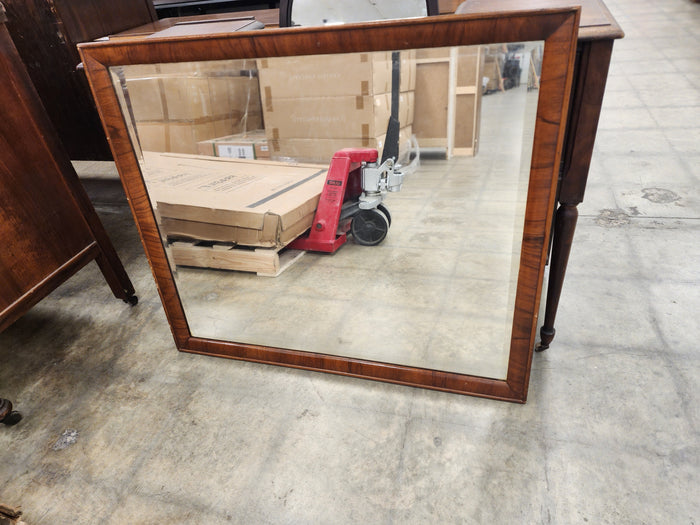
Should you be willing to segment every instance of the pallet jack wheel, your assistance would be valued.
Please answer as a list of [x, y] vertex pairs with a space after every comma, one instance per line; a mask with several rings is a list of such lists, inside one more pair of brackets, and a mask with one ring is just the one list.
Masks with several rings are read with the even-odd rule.
[[376, 207], [375, 209], [360, 210], [353, 218], [351, 225], [351, 231], [355, 241], [359, 244], [369, 246], [373, 246], [382, 242], [388, 233], [389, 223], [389, 219], [386, 214]]
[[388, 225], [391, 226], [392, 220], [391, 214], [384, 204], [380, 203], [379, 205], [378, 203], [377, 209], [383, 213], [386, 217], [388, 221]]

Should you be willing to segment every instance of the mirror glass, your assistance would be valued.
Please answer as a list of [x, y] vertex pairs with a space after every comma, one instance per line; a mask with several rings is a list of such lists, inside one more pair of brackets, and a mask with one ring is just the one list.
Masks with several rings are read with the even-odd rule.
[[[542, 41], [511, 44], [278, 58], [119, 66], [110, 69], [192, 336], [312, 352], [502, 379], [506, 377], [537, 103]], [[345, 206], [336, 206], [339, 162], [328, 172], [335, 153], [345, 148], [359, 148], [368, 168], [377, 167], [385, 150], [397, 147], [398, 157], [392, 170], [367, 171], [364, 180], [346, 171]], [[298, 242], [320, 223], [336, 239], [338, 226], [347, 238], [329, 253], [299, 248]], [[358, 184], [364, 184], [364, 198], [349, 197]], [[366, 156], [367, 148], [378, 150], [378, 163]], [[397, 118], [396, 132], [387, 133], [392, 115]]]
[[351, 2], [340, 2], [328, 0], [321, 1], [315, 0], [293, 0], [291, 7], [291, 25], [310, 26], [329, 25], [341, 23], [361, 22], [388, 19], [397, 19], [427, 16], [427, 6], [425, 0], [362, 0]]

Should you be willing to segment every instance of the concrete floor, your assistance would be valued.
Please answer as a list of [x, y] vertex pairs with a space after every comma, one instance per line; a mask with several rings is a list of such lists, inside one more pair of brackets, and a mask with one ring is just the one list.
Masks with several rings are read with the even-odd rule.
[[609, 0], [608, 5], [628, 35], [616, 45], [594, 159], [558, 316], [558, 335], [550, 350], [535, 356], [527, 405], [523, 406], [322, 374], [177, 353], [136, 232], [117, 180], [83, 179], [137, 289], [141, 302], [133, 309], [114, 299], [92, 263], [0, 336], [0, 394], [12, 399], [25, 418], [15, 427], [0, 427], [0, 503], [23, 507], [27, 523], [623, 523], [691, 524], [700, 521], [700, 402], [698, 353], [700, 297], [700, 190], [700, 5], [686, 0]]

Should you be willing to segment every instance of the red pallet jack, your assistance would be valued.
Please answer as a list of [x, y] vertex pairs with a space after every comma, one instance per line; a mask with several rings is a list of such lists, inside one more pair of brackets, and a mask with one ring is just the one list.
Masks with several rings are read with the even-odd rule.
[[377, 149], [367, 148], [347, 148], [336, 152], [332, 159], [311, 228], [308, 232], [291, 243], [290, 248], [332, 253], [347, 241], [347, 235], [349, 231], [358, 244], [371, 246], [381, 243], [387, 235], [391, 220], [389, 212], [383, 203], [386, 193], [400, 191], [404, 174], [396, 163], [399, 155], [399, 135], [400, 125], [398, 117], [400, 74], [400, 52], [392, 52], [392, 90], [391, 113], [381, 163]]

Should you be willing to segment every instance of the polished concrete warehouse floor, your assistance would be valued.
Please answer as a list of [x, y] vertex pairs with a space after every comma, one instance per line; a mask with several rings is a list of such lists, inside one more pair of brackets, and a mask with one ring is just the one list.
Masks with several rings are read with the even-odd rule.
[[686, 0], [608, 0], [609, 6], [627, 35], [616, 44], [596, 148], [557, 321], [558, 334], [550, 350], [535, 356], [527, 405], [517, 405], [282, 368], [177, 353], [119, 181], [90, 175], [90, 165], [80, 165], [83, 179], [137, 289], [140, 301], [133, 309], [112, 297], [95, 264], [85, 268], [0, 335], [0, 395], [11, 399], [25, 417], [16, 427], [0, 427], [0, 503], [23, 507], [26, 523], [628, 523], [691, 524], [700, 521], [700, 364], [698, 356], [700, 297], [700, 5]]

